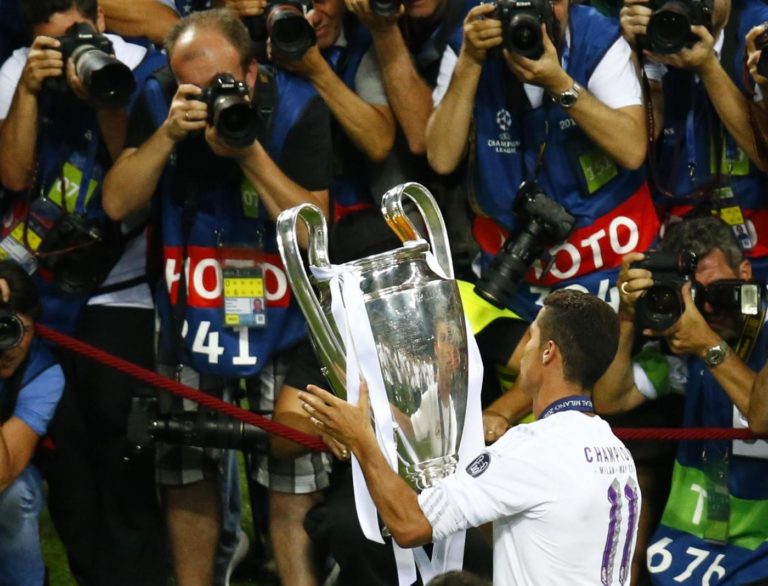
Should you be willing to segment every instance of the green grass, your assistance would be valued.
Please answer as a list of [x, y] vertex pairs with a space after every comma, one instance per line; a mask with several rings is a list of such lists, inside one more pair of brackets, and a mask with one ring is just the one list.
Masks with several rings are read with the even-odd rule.
[[[231, 586], [271, 586], [279, 583], [272, 572], [265, 566], [263, 557], [259, 558], [255, 547], [253, 521], [247, 484], [244, 472], [244, 467], [241, 457], [240, 468], [240, 478], [242, 498], [242, 526], [251, 539], [251, 549], [248, 556], [237, 568], [230, 583]], [[50, 586], [76, 586], [76, 582], [69, 571], [65, 550], [56, 533], [46, 507], [41, 516], [40, 529], [42, 544], [43, 556], [49, 572]], [[169, 586], [176, 582], [170, 579]]]

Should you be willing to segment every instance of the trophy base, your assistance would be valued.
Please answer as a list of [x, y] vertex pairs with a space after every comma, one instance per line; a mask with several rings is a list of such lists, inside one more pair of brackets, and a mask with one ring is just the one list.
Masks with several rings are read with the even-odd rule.
[[419, 492], [434, 485], [438, 481], [454, 473], [456, 469], [458, 459], [455, 454], [448, 456], [443, 456], [420, 462], [416, 464], [410, 464], [405, 466], [405, 472], [406, 480]]

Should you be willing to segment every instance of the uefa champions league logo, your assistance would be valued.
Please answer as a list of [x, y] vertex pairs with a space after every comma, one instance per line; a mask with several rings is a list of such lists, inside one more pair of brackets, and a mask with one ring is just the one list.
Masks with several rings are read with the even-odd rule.
[[507, 132], [511, 126], [512, 122], [512, 118], [510, 112], [503, 108], [497, 112], [496, 117], [496, 122], [503, 134]]

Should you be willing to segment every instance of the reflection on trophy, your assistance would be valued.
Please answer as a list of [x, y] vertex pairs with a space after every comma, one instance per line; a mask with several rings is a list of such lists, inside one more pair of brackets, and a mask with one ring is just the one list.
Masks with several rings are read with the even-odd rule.
[[[404, 244], [401, 248], [337, 266], [329, 264], [327, 250], [327, 227], [324, 216], [315, 205], [303, 204], [281, 213], [277, 223], [279, 248], [291, 287], [307, 320], [316, 350], [332, 389], [341, 398], [347, 395], [347, 360], [357, 359], [364, 354], [357, 346], [352, 353], [344, 345], [346, 328], [359, 328], [361, 320], [348, 316], [357, 297], [370, 325], [376, 357], [391, 415], [401, 476], [419, 491], [455, 471], [467, 404], [468, 362], [466, 330], [462, 305], [453, 275], [445, 226], [435, 201], [425, 187], [415, 183], [407, 183], [389, 190], [382, 199], [382, 214]], [[301, 259], [296, 233], [299, 218], [309, 230], [308, 259], [319, 299], [315, 294]], [[421, 238], [403, 210], [403, 195], [412, 199], [424, 220], [432, 246]], [[342, 299], [334, 301], [332, 295], [340, 295]], [[368, 380], [369, 390], [375, 386]]]

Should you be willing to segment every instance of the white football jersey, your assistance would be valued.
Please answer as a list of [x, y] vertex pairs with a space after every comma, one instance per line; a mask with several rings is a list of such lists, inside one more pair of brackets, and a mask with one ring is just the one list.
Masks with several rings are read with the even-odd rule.
[[539, 586], [616, 585], [628, 584], [640, 513], [641, 499], [634, 462], [629, 452], [603, 419], [574, 411], [562, 411], [530, 424], [514, 427], [462, 470], [419, 495], [419, 504], [433, 528], [433, 539], [439, 539], [461, 529], [494, 521], [494, 584]]

